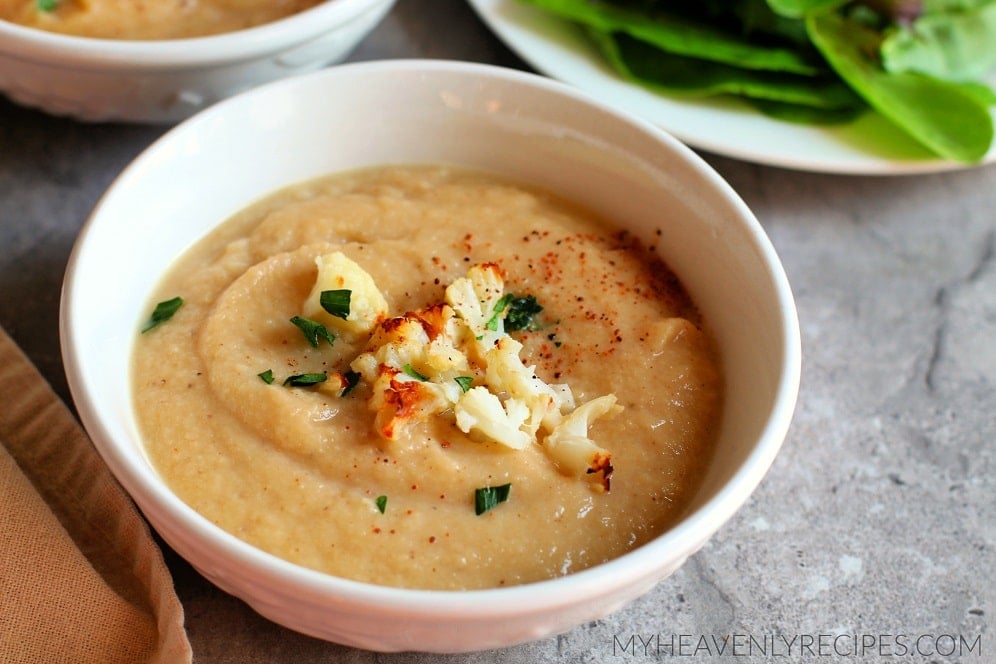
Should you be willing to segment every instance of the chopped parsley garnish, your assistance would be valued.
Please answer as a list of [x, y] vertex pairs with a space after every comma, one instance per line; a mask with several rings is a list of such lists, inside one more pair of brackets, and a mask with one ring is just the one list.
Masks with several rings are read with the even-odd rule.
[[342, 375], [345, 381], [345, 385], [340, 394], [340, 396], [345, 396], [351, 392], [359, 383], [361, 376], [362, 375], [357, 372], [351, 370], [346, 372]]
[[476, 488], [475, 493], [475, 511], [477, 515], [481, 515], [507, 500], [510, 492], [511, 484], [508, 483], [500, 486]]
[[493, 331], [497, 331], [498, 322], [500, 319], [502, 314], [513, 296], [510, 294], [505, 294], [497, 301], [494, 307], [494, 312], [490, 319], [485, 324], [486, 329]]
[[333, 316], [346, 320], [350, 312], [351, 290], [345, 289], [329, 290], [320, 292], [320, 304], [324, 310]]
[[335, 337], [324, 325], [313, 320], [299, 316], [294, 316], [289, 320], [300, 329], [311, 346], [317, 348], [320, 339], [324, 339], [331, 345], [334, 343]]
[[411, 364], [405, 364], [402, 369], [405, 374], [420, 381], [425, 382], [429, 380], [429, 377], [421, 373], [412, 367]]
[[268, 369], [256, 375], [265, 383], [268, 384], [272, 384], [274, 381], [274, 377], [272, 369]]
[[378, 510], [381, 514], [385, 513], [388, 497], [385, 495], [380, 495], [375, 499], [376, 506]]
[[147, 332], [162, 323], [170, 319], [183, 304], [184, 300], [180, 296], [160, 302], [155, 307], [148, 321], [144, 326], [141, 331], [143, 333]]
[[538, 303], [535, 297], [531, 295], [524, 296], [512, 296], [508, 303], [508, 312], [505, 319], [505, 329], [511, 331], [536, 329], [537, 325], [535, 318], [544, 308]]
[[537, 329], [538, 325], [535, 320], [536, 315], [544, 309], [532, 295], [520, 296], [509, 293], [504, 295], [496, 302], [492, 317], [486, 322], [485, 326], [488, 330], [497, 331], [498, 323], [504, 312], [504, 329], [508, 331], [529, 330]]
[[321, 373], [307, 373], [292, 375], [285, 379], [283, 383], [284, 386], [298, 387], [309, 386], [325, 382], [328, 378], [327, 374], [323, 372]]
[[59, 0], [36, 0], [36, 6], [38, 10], [46, 13], [55, 11], [59, 4]]
[[470, 390], [471, 386], [473, 382], [473, 377], [467, 376], [458, 376], [454, 378], [454, 379], [461, 388], [462, 392], [465, 393]]

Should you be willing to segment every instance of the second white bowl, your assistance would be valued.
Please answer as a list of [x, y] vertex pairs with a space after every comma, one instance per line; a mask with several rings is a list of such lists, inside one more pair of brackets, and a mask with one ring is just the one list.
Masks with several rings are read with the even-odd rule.
[[48, 32], [0, 21], [0, 91], [17, 103], [50, 113], [88, 121], [119, 121], [149, 123], [172, 123], [188, 117], [219, 100], [266, 82], [317, 69], [343, 59], [386, 15], [396, 0], [330, 0], [304, 12], [250, 29], [190, 39], [135, 41], [86, 38]]

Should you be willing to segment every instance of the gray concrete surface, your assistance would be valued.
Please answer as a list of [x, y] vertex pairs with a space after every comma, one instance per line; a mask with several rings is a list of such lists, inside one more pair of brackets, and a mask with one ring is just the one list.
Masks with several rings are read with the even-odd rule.
[[[348, 649], [295, 634], [259, 617], [239, 601], [215, 589], [168, 549], [166, 553], [183, 604], [196, 662], [419, 662], [575, 663], [621, 661], [776, 661], [996, 662], [996, 423], [996, 165], [955, 173], [887, 178], [808, 174], [755, 165], [706, 154], [706, 159], [733, 185], [759, 217], [782, 258], [797, 298], [803, 335], [804, 362], [799, 406], [788, 439], [768, 475], [746, 506], [677, 573], [623, 611], [555, 638], [504, 650], [455, 656], [385, 655]], [[65, 264], [78, 229], [106, 185], [164, 128], [78, 124], [0, 102], [0, 324], [15, 338], [63, 396], [67, 396], [58, 349], [58, 296]], [[529, 69], [499, 42], [461, 1], [401, 0], [391, 15], [352, 56], [353, 60], [414, 56], [473, 60]], [[725, 656], [714, 645], [729, 637]]]

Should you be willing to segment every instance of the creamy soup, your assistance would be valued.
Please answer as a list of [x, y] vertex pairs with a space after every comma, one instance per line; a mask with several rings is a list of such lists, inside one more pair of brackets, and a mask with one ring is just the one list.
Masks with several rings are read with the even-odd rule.
[[320, 4], [323, 0], [0, 0], [0, 19], [49, 31], [88, 37], [129, 40], [146, 40], [187, 38], [234, 31], [260, 25], [291, 15]]
[[176, 494], [211, 521], [249, 543], [295, 563], [339, 576], [391, 586], [446, 589], [490, 588], [558, 577], [614, 558], [661, 534], [681, 517], [709, 462], [721, 399], [721, 377], [701, 321], [674, 274], [633, 238], [548, 193], [483, 174], [437, 167], [396, 166], [340, 174], [280, 191], [236, 215], [182, 257], [154, 293], [150, 304], [183, 298], [174, 315], [139, 335], [132, 363], [137, 418], [152, 462]]

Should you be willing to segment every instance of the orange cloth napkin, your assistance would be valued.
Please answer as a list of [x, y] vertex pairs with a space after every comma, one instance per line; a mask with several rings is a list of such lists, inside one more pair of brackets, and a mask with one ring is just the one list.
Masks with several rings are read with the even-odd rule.
[[10, 664], [23, 662], [124, 663], [191, 662], [191, 650], [183, 625], [183, 612], [160, 551], [141, 516], [105, 466], [72, 415], [8, 335], [0, 327], [0, 661]]

